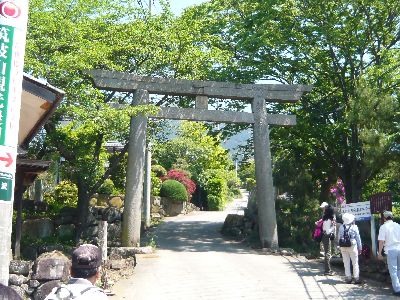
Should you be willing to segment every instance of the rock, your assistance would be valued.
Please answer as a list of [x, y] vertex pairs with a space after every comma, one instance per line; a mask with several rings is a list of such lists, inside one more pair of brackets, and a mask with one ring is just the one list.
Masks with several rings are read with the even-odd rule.
[[105, 208], [103, 211], [103, 215], [102, 220], [106, 221], [109, 223], [114, 223], [122, 220], [121, 212], [120, 212], [118, 208], [112, 207], [108, 207], [110, 208]]
[[108, 223], [107, 232], [107, 237], [108, 241], [120, 241], [121, 237], [122, 227], [120, 222], [117, 223], [109, 224]]
[[73, 237], [75, 233], [75, 225], [73, 224], [65, 224], [61, 225], [56, 228], [56, 232], [57, 236], [63, 239], [69, 238], [73, 238]]
[[280, 248], [280, 250], [279, 250], [281, 255], [286, 256], [292, 256], [296, 253], [295, 252], [293, 249], [289, 248]]
[[154, 250], [151, 246], [146, 246], [148, 247], [118, 247], [110, 248], [110, 259], [125, 259], [131, 257], [136, 257], [136, 254], [151, 254], [155, 251]]
[[89, 200], [89, 205], [93, 207], [98, 205], [97, 202], [97, 198], [93, 197]]
[[109, 201], [109, 203], [108, 201], [110, 207], [118, 208], [118, 209], [122, 207], [124, 203], [121, 198], [122, 197], [117, 196], [112, 197]]
[[40, 286], [40, 282], [36, 280], [32, 280], [31, 278], [28, 283], [29, 287], [34, 288], [38, 288], [36, 287]]
[[35, 290], [35, 289], [28, 286], [28, 284], [22, 284], [21, 287], [25, 292], [28, 295], [32, 295]]
[[54, 233], [54, 222], [47, 218], [42, 219], [28, 220], [27, 220], [23, 222], [22, 229], [22, 235], [27, 236], [28, 236], [33, 239], [38, 238], [44, 238], [52, 236]]
[[22, 287], [13, 285], [10, 285], [10, 287], [16, 291], [21, 297], [22, 299], [27, 300], [29, 299], [28, 295], [26, 294], [24, 289]]
[[242, 215], [232, 214], [228, 214], [225, 219], [221, 232], [225, 235], [236, 237], [240, 237], [242, 234], [242, 230], [244, 227], [244, 216]]
[[166, 198], [162, 197], [161, 199], [161, 203], [165, 211], [168, 216], [176, 216], [185, 212], [186, 202], [176, 201]]
[[159, 205], [154, 205], [154, 203], [151, 207], [151, 212], [152, 214], [159, 213], [159, 212], [161, 208]]
[[97, 205], [103, 207], [108, 207], [108, 203], [109, 195], [107, 194], [98, 194], [97, 199]]
[[44, 300], [47, 295], [51, 292], [53, 288], [59, 286], [60, 282], [59, 280], [54, 280], [45, 283], [37, 288], [33, 295], [33, 299], [36, 300]]
[[90, 226], [86, 228], [85, 228], [82, 234], [84, 238], [91, 238], [97, 236], [98, 232], [98, 226]]
[[110, 260], [109, 263], [110, 268], [115, 270], [119, 270], [124, 268], [125, 266], [125, 264], [123, 260]]
[[33, 268], [34, 272], [32, 278], [39, 281], [44, 280], [59, 280], [66, 281], [69, 276], [69, 270], [71, 265], [69, 259], [64, 255], [61, 252], [55, 251], [49, 253], [45, 253], [39, 256], [39, 257], [35, 262]]
[[160, 206], [161, 204], [161, 198], [157, 196], [151, 196], [151, 202], [153, 205]]
[[[87, 224], [88, 226], [92, 226], [96, 225], [97, 226], [99, 222], [98, 223], [99, 218], [98, 209], [97, 207], [89, 207], [89, 213], [87, 217]], [[101, 219], [101, 216], [100, 217]]]
[[12, 285], [20, 286], [25, 283], [28, 282], [29, 278], [22, 275], [13, 274], [9, 274], [9, 284]]
[[14, 274], [27, 276], [31, 270], [32, 264], [30, 261], [12, 260], [11, 262], [10, 260], [9, 272], [10, 274]]

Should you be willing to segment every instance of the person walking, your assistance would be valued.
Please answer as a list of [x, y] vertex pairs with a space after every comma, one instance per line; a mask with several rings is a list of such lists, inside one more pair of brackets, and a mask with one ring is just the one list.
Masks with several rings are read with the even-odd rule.
[[329, 205], [327, 206], [326, 206], [324, 210], [324, 214], [322, 218], [323, 222], [322, 228], [323, 232], [322, 241], [324, 253], [324, 267], [325, 271], [324, 274], [328, 276], [334, 275], [331, 269], [330, 258], [331, 260], [331, 242], [334, 238], [335, 228], [335, 218], [333, 206]]
[[378, 236], [379, 246], [378, 255], [378, 259], [383, 259], [382, 254], [383, 247], [385, 249], [385, 253], [387, 256], [387, 263], [392, 283], [393, 291], [394, 295], [400, 296], [400, 235], [400, 225], [393, 221], [393, 215], [391, 211], [386, 211], [383, 213], [384, 219], [384, 224], [380, 227]]
[[351, 263], [353, 267], [353, 275], [355, 284], [360, 284], [360, 273], [359, 268], [358, 257], [361, 253], [362, 247], [361, 239], [358, 228], [354, 221], [355, 219], [355, 215], [348, 213], [342, 215], [343, 223], [339, 229], [339, 244], [342, 255], [345, 272], [345, 283], [352, 283], [351, 268]]
[[102, 289], [95, 286], [96, 281], [100, 278], [100, 271], [102, 260], [101, 250], [97, 246], [89, 244], [84, 244], [75, 249], [72, 254], [72, 264], [70, 272], [72, 277], [69, 281], [67, 285], [62, 285], [53, 289], [51, 293], [44, 300], [74, 299], [79, 300], [106, 300], [107, 296]]

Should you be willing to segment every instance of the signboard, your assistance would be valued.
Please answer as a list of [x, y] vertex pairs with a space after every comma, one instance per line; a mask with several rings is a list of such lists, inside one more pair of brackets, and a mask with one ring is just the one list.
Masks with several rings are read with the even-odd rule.
[[371, 215], [370, 204], [369, 200], [364, 202], [352, 203], [344, 205], [341, 208], [341, 212], [342, 214], [346, 213], [350, 213], [354, 215], [356, 221], [369, 220], [371, 219]]
[[12, 220], [16, 164], [19, 124], [21, 102], [24, 58], [28, 15], [28, 0], [0, 0], [0, 229], [0, 283], [7, 285], [9, 280], [9, 270], [11, 242]]
[[370, 199], [371, 205], [371, 213], [381, 213], [387, 210], [388, 211], [392, 211], [392, 197], [391, 193], [378, 193], [373, 195], [372, 195]]

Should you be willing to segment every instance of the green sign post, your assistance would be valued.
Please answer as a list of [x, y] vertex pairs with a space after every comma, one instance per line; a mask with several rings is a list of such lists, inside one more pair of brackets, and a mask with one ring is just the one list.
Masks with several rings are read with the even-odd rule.
[[9, 273], [9, 265], [11, 254], [11, 237], [13, 205], [15, 180], [17, 149], [22, 87], [24, 57], [26, 37], [28, 13], [28, 0], [0, 0], [0, 231], [0, 283], [8, 285]]

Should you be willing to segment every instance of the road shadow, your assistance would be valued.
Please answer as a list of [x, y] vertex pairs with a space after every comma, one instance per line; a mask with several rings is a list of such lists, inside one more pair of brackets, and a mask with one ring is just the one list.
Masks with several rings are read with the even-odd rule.
[[[322, 299], [366, 299], [373, 300], [398, 299], [398, 297], [392, 296], [391, 289], [386, 286], [370, 280], [362, 279], [365, 283], [361, 285], [352, 285], [350, 289], [348, 288], [344, 289], [342, 285], [350, 286], [344, 283], [344, 277], [339, 275], [343, 272], [343, 270], [338, 270], [338, 275], [332, 276], [323, 276], [323, 264], [313, 261], [304, 260], [293, 257], [289, 258], [285, 257], [288, 265], [298, 274], [309, 297], [309, 299], [315, 299], [312, 297], [313, 291], [316, 287], [324, 295]], [[331, 295], [332, 290], [336, 293], [339, 297]], [[310, 281], [314, 283], [310, 285]]]
[[220, 252], [243, 253], [254, 253], [246, 245], [240, 242], [225, 239], [220, 232], [223, 222], [198, 220], [189, 220], [181, 219], [179, 220], [170, 220], [161, 224], [151, 233], [154, 237], [156, 244], [158, 250], [166, 250], [182, 252], [207, 252], [211, 251]]

